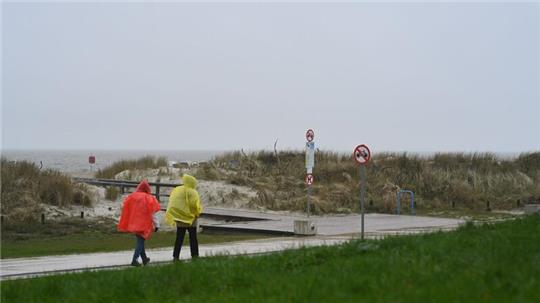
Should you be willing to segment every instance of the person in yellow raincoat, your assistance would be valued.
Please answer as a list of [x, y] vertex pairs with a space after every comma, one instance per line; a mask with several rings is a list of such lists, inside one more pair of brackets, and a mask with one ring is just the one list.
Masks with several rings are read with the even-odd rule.
[[173, 253], [173, 260], [178, 261], [180, 254], [186, 231], [189, 233], [190, 248], [192, 258], [195, 258], [199, 256], [197, 233], [197, 219], [202, 212], [202, 209], [199, 195], [196, 189], [197, 185], [197, 180], [192, 176], [184, 174], [182, 178], [184, 185], [174, 188], [170, 195], [165, 217], [165, 221], [169, 224], [177, 227], [176, 238]]

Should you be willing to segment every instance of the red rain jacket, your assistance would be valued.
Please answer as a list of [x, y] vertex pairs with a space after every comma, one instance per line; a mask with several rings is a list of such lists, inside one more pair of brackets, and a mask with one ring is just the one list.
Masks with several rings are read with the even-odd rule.
[[123, 203], [122, 211], [119, 223], [117, 224], [118, 231], [134, 233], [140, 235], [145, 239], [149, 238], [154, 229], [153, 218], [154, 213], [160, 210], [160, 205], [155, 197], [151, 195], [151, 191], [150, 186], [146, 180], [143, 180], [138, 186], [135, 192], [127, 196]]

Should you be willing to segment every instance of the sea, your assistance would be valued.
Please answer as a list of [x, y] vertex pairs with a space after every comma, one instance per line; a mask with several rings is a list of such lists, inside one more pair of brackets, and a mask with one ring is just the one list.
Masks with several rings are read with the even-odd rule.
[[[216, 156], [226, 151], [207, 151], [185, 150], [102, 150], [95, 151], [77, 150], [2, 150], [0, 155], [10, 161], [15, 161], [24, 160], [32, 162], [44, 169], [55, 169], [73, 176], [90, 176], [99, 169], [102, 169], [117, 161], [122, 160], [136, 159], [148, 155], [161, 157], [166, 157], [169, 162], [190, 162], [188, 163], [210, 161]], [[91, 165], [88, 158], [92, 155], [95, 157], [95, 164]]]

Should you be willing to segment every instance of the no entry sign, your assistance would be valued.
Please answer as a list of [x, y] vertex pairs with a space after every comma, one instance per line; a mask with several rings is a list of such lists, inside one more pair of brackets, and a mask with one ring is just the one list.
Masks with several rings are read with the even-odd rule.
[[309, 142], [313, 141], [314, 137], [314, 131], [312, 129], [308, 129], [306, 133], [306, 140]]
[[305, 180], [306, 185], [312, 185], [314, 181], [314, 178], [312, 174], [307, 174]]
[[369, 149], [366, 145], [362, 144], [360, 145], [359, 145], [355, 148], [353, 153], [353, 157], [356, 162], [361, 165], [365, 165], [369, 162], [371, 155], [371, 153]]
[[353, 158], [360, 166], [360, 196], [361, 218], [361, 239], [364, 240], [364, 210], [365, 198], [366, 170], [366, 166], [370, 159], [371, 155], [370, 149], [364, 144], [361, 144], [356, 147], [353, 152]]

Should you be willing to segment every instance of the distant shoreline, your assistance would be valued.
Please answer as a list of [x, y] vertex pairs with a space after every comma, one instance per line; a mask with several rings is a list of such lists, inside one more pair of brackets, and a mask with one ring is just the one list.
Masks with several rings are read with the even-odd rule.
[[[117, 161], [127, 159], [135, 159], [146, 155], [157, 156], [164, 156], [169, 161], [184, 162], [198, 162], [209, 161], [217, 156], [234, 151], [220, 150], [125, 150], [23, 150], [25, 149], [18, 150], [1, 150], [1, 156], [9, 160], [24, 160], [33, 162], [40, 166], [42, 163], [44, 169], [53, 169], [76, 176], [87, 176], [92, 174], [99, 169], [103, 169]], [[383, 153], [404, 154], [418, 156], [422, 158], [433, 156], [439, 153], [462, 154], [468, 155], [476, 153], [484, 154], [485, 152], [396, 152], [389, 151], [381, 152], [375, 151], [374, 155]], [[526, 152], [504, 152], [502, 153], [491, 153], [501, 160], [512, 160], [516, 158], [521, 154]], [[93, 154], [96, 158], [96, 163], [92, 168], [88, 162], [88, 157]], [[336, 151], [332, 151], [345, 156], [352, 152]], [[290, 151], [295, 152], [303, 152], [300, 150], [278, 150], [282, 152]], [[259, 151], [253, 150], [243, 150], [247, 154]]]

